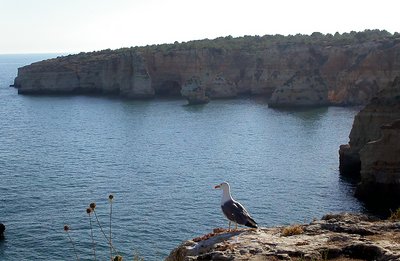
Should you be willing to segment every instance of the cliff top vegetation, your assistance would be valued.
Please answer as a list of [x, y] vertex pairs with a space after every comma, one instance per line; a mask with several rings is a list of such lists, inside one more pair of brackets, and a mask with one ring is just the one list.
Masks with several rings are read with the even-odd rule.
[[[221, 54], [225, 50], [242, 50], [253, 51], [265, 49], [274, 46], [278, 46], [285, 47], [293, 45], [312, 45], [335, 46], [343, 46], [353, 44], [359, 44], [370, 41], [379, 41], [400, 39], [400, 33], [396, 32], [393, 34], [385, 30], [376, 29], [372, 30], [367, 29], [361, 32], [352, 31], [348, 33], [323, 34], [319, 32], [315, 32], [310, 35], [300, 34], [286, 36], [278, 34], [274, 35], [254, 36], [247, 35], [240, 37], [235, 37], [229, 36], [210, 39], [195, 40], [186, 42], [177, 42], [170, 44], [164, 44], [130, 47], [122, 48], [115, 50], [107, 49], [99, 51], [89, 52], [82, 52], [78, 54], [81, 59], [90, 58], [97, 58], [113, 56], [131, 51], [138, 51], [146, 53], [156, 53], [158, 52], [167, 53], [182, 51], [206, 49], [211, 49]], [[69, 55], [65, 57], [76, 56], [74, 55]]]
[[[300, 34], [286, 36], [278, 34], [275, 35], [253, 36], [248, 35], [240, 37], [231, 37], [233, 36], [220, 37], [213, 39], [207, 39], [184, 42], [176, 42], [172, 44], [149, 45], [141, 47], [131, 47], [134, 49], [139, 49], [152, 52], [161, 51], [174, 51], [209, 48], [226, 49], [249, 49], [247, 50], [267, 48], [274, 45], [308, 44], [327, 45], [345, 45], [365, 42], [368, 41], [394, 39], [400, 38], [400, 33], [397, 32], [392, 34], [385, 30], [373, 29], [375, 30], [365, 30], [361, 32], [352, 31], [348, 33], [323, 34], [319, 32], [315, 32], [310, 35]], [[132, 48], [121, 48], [116, 51], [121, 51]]]

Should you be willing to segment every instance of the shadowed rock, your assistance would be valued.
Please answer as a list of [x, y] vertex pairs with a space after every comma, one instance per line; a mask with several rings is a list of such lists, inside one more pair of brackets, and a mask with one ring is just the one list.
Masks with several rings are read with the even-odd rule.
[[5, 227], [6, 226], [2, 223], [0, 223], [0, 239], [4, 237]]
[[375, 204], [394, 206], [400, 205], [400, 119], [381, 127], [381, 131], [382, 135], [380, 139], [368, 143], [360, 150], [361, 170], [361, 181], [357, 188], [356, 195], [360, 198], [364, 199], [369, 202], [375, 202]]
[[361, 167], [360, 155], [359, 154], [361, 149], [369, 142], [377, 140], [382, 136], [381, 126], [392, 122], [395, 120], [400, 119], [400, 77], [396, 77], [394, 81], [388, 85], [385, 89], [379, 92], [376, 97], [373, 98], [355, 117], [352, 129], [349, 136], [350, 139], [349, 144], [340, 146], [339, 155], [340, 153], [340, 168], [342, 173], [357, 176]]
[[393, 83], [383, 90], [363, 109], [356, 115], [350, 135], [350, 139], [349, 144], [340, 146], [339, 154], [340, 160], [340, 170], [342, 174], [361, 177], [356, 193], [358, 197], [378, 206], [395, 207], [400, 205], [400, 122], [400, 77], [396, 77]]

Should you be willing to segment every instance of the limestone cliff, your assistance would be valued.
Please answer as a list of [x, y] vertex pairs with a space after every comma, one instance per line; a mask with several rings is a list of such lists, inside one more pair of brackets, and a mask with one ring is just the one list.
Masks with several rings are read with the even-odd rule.
[[183, 243], [171, 252], [166, 261], [218, 260], [252, 260], [256, 261], [267, 260], [400, 260], [400, 222], [382, 221], [361, 215], [345, 214], [326, 215], [321, 220], [317, 220], [308, 224], [285, 227], [263, 228], [256, 230], [247, 229], [230, 232], [219, 229], [212, 233]]
[[400, 77], [398, 77], [384, 89], [378, 93], [376, 97], [371, 100], [371, 102], [356, 115], [354, 120], [352, 129], [349, 136], [350, 139], [349, 144], [341, 146], [339, 153], [341, 158], [341, 171], [353, 175], [357, 175], [357, 171], [359, 172], [355, 166], [361, 164], [359, 157], [359, 152], [368, 142], [376, 140], [380, 138], [382, 134], [381, 131], [381, 126], [382, 126], [400, 118]]
[[347, 175], [356, 176], [360, 175], [361, 180], [357, 190], [356, 195], [368, 201], [376, 202], [380, 205], [384, 204], [393, 205], [400, 205], [400, 128], [398, 120], [400, 119], [400, 77], [397, 77], [392, 84], [378, 93], [376, 97], [372, 99], [370, 103], [356, 115], [350, 135], [350, 140], [348, 145], [341, 145], [339, 152], [340, 156], [340, 168], [342, 173]]
[[18, 88], [18, 92], [22, 94], [63, 93], [101, 93], [105, 94], [118, 93], [126, 97], [141, 98], [152, 97], [154, 94], [154, 90], [151, 85], [151, 80], [148, 74], [145, 62], [139, 54], [131, 51], [121, 52], [107, 51], [106, 51], [66, 56], [35, 63], [18, 69], [18, 74], [13, 85]]
[[[286, 37], [274, 36], [252, 37], [205, 40], [169, 45], [128, 48], [112, 51], [107, 50], [98, 52], [77, 54], [36, 63], [19, 69], [14, 85], [22, 93], [83, 92], [116, 93], [126, 97], [141, 98], [160, 96], [183, 96], [196, 102], [206, 102], [210, 99], [237, 97], [243, 95], [255, 95], [270, 98], [270, 106], [313, 105], [347, 105], [364, 104], [397, 75], [400, 75], [400, 39], [395, 35], [371, 39], [358, 39], [345, 42], [336, 40], [328, 35], [319, 39], [313, 36]], [[194, 89], [193, 79], [202, 84]]]
[[376, 202], [381, 205], [391, 205], [396, 206], [400, 205], [400, 117], [399, 119], [391, 123], [381, 126], [381, 138], [375, 141], [368, 142], [360, 151], [361, 169], [361, 181], [357, 188], [356, 195], [359, 197], [368, 201]]

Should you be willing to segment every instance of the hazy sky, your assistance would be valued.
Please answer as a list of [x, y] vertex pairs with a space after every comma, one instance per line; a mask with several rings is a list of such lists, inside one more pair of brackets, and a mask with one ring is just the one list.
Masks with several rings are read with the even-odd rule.
[[392, 33], [400, 30], [399, 14], [400, 0], [381, 0], [377, 1], [365, 0], [249, 0], [106, 0], [0, 0], [0, 53], [34, 53], [90, 51], [103, 49], [162, 43], [169, 43], [231, 35], [235, 36], [275, 34], [310, 34], [316, 31], [324, 33], [359, 31], [366, 29], [385, 29]]

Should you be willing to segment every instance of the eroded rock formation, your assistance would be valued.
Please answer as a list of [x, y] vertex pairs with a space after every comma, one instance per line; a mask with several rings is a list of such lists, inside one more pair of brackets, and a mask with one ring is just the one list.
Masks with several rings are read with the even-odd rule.
[[340, 167], [342, 174], [354, 176], [360, 175], [361, 180], [356, 193], [359, 197], [369, 200], [377, 201], [380, 204], [393, 202], [396, 206], [400, 204], [400, 130], [399, 126], [400, 112], [400, 77], [397, 77], [388, 87], [378, 93], [376, 97], [372, 99], [370, 103], [356, 115], [350, 135], [350, 140], [348, 145], [341, 145], [339, 152], [340, 156]]
[[400, 260], [400, 222], [380, 221], [363, 215], [345, 214], [331, 215], [325, 216], [320, 220], [303, 225], [292, 235], [286, 232], [284, 227], [262, 228], [258, 230], [246, 229], [233, 232], [219, 231], [183, 243], [171, 252], [166, 261], [216, 260], [336, 260]]
[[206, 96], [206, 91], [200, 79], [196, 77], [193, 77], [185, 82], [181, 91], [182, 96], [188, 100], [189, 104], [204, 104], [209, 102], [209, 98], [210, 97]]
[[371, 100], [371, 102], [356, 115], [354, 120], [352, 129], [349, 136], [350, 140], [348, 145], [342, 145], [340, 149], [341, 167], [342, 172], [352, 175], [357, 175], [360, 171], [351, 171], [353, 168], [357, 170], [356, 165], [361, 166], [359, 151], [369, 142], [374, 141], [380, 138], [382, 134], [381, 131], [381, 126], [392, 122], [395, 120], [400, 119], [400, 77], [398, 77], [390, 84], [386, 88], [378, 93], [376, 97]]
[[124, 52], [102, 51], [104, 52], [86, 53], [47, 60], [29, 65], [18, 69], [18, 75], [14, 82], [14, 86], [18, 88], [18, 92], [22, 94], [63, 93], [98, 93], [109, 94], [118, 93], [124, 96], [134, 98], [144, 98], [154, 96], [154, 90], [151, 85], [151, 81], [142, 57], [134, 52]]
[[[146, 98], [160, 96], [185, 96], [203, 103], [208, 99], [229, 98], [245, 95], [260, 95], [270, 99], [270, 106], [350, 105], [365, 104], [381, 89], [400, 74], [400, 39], [393, 36], [367, 40], [358, 40], [347, 43], [338, 42], [330, 38], [315, 41], [310, 35], [292, 42], [290, 37], [277, 39], [266, 36], [246, 39], [237, 38], [225, 40], [221, 44], [217, 40], [206, 40], [184, 44], [129, 48], [112, 51], [107, 50], [98, 52], [77, 54], [36, 63], [19, 69], [14, 85], [22, 93], [60, 93], [83, 92], [112, 93], [134, 98]], [[197, 79], [202, 85], [195, 88], [190, 83], [191, 79]]]
[[356, 195], [361, 198], [381, 204], [399, 205], [400, 201], [400, 117], [399, 119], [391, 123], [381, 126], [381, 138], [375, 141], [369, 142], [360, 150], [361, 170], [361, 181], [357, 188]]

